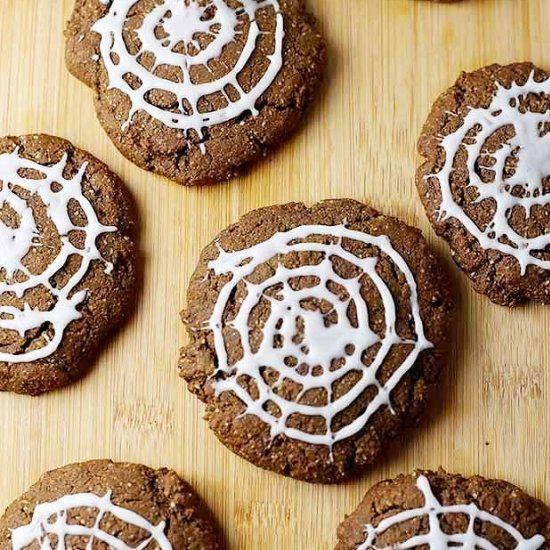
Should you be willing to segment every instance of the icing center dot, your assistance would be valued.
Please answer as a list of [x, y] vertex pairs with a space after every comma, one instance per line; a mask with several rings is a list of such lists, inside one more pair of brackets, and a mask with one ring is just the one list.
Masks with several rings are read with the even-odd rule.
[[160, 41], [162, 45], [171, 49], [175, 47], [178, 43], [183, 42], [185, 46], [192, 44], [196, 49], [200, 49], [200, 45], [198, 41], [194, 40], [195, 36], [199, 33], [211, 34], [212, 30], [212, 23], [205, 18], [206, 14], [206, 10], [195, 1], [188, 4], [182, 2], [173, 6], [171, 11], [167, 12], [159, 23], [168, 35], [167, 40]]
[[541, 123], [540, 118], [537, 114], [533, 117], [524, 115], [515, 125], [516, 136], [512, 142], [519, 146], [518, 157], [518, 169], [514, 175], [510, 177], [506, 183], [511, 188], [516, 185], [522, 186], [530, 193], [539, 192], [543, 192], [543, 179], [550, 177], [550, 134], [546, 133], [541, 135]]
[[[4, 269], [7, 277], [11, 278], [19, 268], [23, 260], [33, 245], [34, 236], [37, 231], [32, 212], [27, 206], [24, 201], [12, 193], [6, 187], [5, 190], [0, 191], [0, 201], [4, 196], [5, 202], [0, 204], [0, 249], [2, 253], [0, 257], [0, 270]], [[9, 212], [10, 216], [9, 221], [1, 215], [4, 212]], [[5, 195], [9, 195], [9, 200]]]

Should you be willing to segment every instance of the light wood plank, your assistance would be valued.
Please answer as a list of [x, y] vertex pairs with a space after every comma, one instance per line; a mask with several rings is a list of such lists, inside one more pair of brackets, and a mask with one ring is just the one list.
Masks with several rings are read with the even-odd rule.
[[187, 190], [135, 168], [113, 148], [94, 117], [91, 92], [67, 73], [63, 61], [63, 27], [71, 9], [71, 0], [0, 0], [0, 134], [47, 132], [66, 137], [108, 163], [123, 178], [134, 195], [139, 208], [145, 276], [137, 315], [104, 352], [90, 376], [71, 388], [37, 399], [0, 394], [0, 510], [46, 470], [74, 461], [104, 457], [175, 468], [197, 487], [219, 518], [232, 549], [299, 550], [333, 548], [337, 523], [358, 504], [366, 488], [375, 481], [419, 466], [505, 477], [550, 502], [549, 449], [550, 407], [548, 398], [549, 310], [534, 306], [508, 312], [474, 295], [464, 277], [451, 267], [462, 302], [454, 352], [446, 387], [427, 424], [393, 451], [387, 461], [351, 485], [319, 488], [260, 471], [226, 451], [201, 420], [202, 408], [177, 378], [177, 355], [186, 338], [177, 314], [184, 304], [186, 284], [202, 247], [226, 225], [251, 208], [293, 200], [314, 201], [325, 198], [346, 196], [371, 202], [375, 206], [422, 228], [450, 266], [449, 250], [434, 238], [414, 189], [415, 141], [432, 101], [463, 69], [471, 70], [488, 63], [531, 60], [550, 69], [549, 0], [467, 0], [454, 6], [407, 0], [309, 0], [310, 8], [317, 14], [329, 42], [331, 59], [325, 88], [306, 125], [294, 139], [264, 163], [230, 184]]

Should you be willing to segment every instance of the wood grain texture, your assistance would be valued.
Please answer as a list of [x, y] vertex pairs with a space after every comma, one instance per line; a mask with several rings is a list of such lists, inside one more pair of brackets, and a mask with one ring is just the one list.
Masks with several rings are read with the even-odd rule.
[[[463, 70], [472, 70], [488, 63], [530, 60], [550, 68], [549, 0], [466, 0], [455, 5], [407, 0], [307, 0], [319, 19], [330, 46], [330, 64], [326, 85], [305, 126], [292, 141], [246, 175], [227, 184], [188, 190], [135, 168], [115, 150], [95, 119], [91, 93], [64, 69], [62, 31], [71, 9], [72, 0], [0, 0], [0, 135], [45, 132], [63, 136], [107, 162], [125, 181], [135, 197], [140, 216], [143, 284], [135, 316], [105, 350], [91, 374], [73, 387], [36, 399], [0, 394], [0, 510], [45, 471], [74, 461], [105, 457], [174, 468], [197, 487], [224, 527], [230, 549], [292, 550], [333, 548], [337, 523], [356, 506], [368, 486], [381, 479], [419, 466], [508, 478], [550, 503], [550, 447], [546, 439], [550, 428], [549, 373], [549, 309], [534, 306], [508, 311], [474, 295], [465, 277], [452, 267], [449, 252], [430, 230], [414, 188], [415, 142], [432, 101]], [[446, 384], [425, 426], [393, 448], [386, 462], [346, 486], [316, 487], [260, 471], [228, 452], [201, 421], [202, 407], [177, 377], [178, 348], [187, 340], [177, 314], [184, 304], [186, 284], [201, 249], [224, 227], [250, 208], [294, 200], [310, 202], [329, 197], [350, 197], [362, 200], [422, 228], [452, 270], [461, 301], [455, 348]]]

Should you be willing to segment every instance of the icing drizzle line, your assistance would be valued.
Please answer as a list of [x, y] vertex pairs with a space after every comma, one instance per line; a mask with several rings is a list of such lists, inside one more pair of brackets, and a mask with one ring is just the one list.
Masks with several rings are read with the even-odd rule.
[[[430, 550], [440, 550], [452, 548], [461, 548], [465, 550], [500, 550], [485, 538], [475, 532], [476, 522], [490, 523], [508, 534], [516, 543], [515, 550], [536, 550], [544, 546], [545, 540], [543, 536], [537, 535], [527, 539], [515, 528], [498, 517], [478, 508], [474, 503], [443, 506], [437, 499], [433, 493], [428, 479], [423, 475], [418, 477], [416, 484], [418, 489], [422, 492], [425, 502], [423, 507], [404, 511], [384, 519], [375, 527], [369, 524], [365, 527], [366, 535], [366, 541], [356, 548], [359, 550], [400, 550], [416, 548], [426, 545]], [[380, 546], [376, 544], [377, 538], [393, 527], [405, 522], [427, 516], [429, 528], [428, 533], [415, 535], [405, 541], [389, 546]], [[465, 533], [448, 534], [444, 533], [441, 528], [441, 516], [445, 514], [459, 514], [468, 516], [468, 527]]]
[[[416, 283], [405, 261], [395, 250], [386, 236], [372, 236], [343, 226], [305, 225], [288, 231], [277, 233], [267, 240], [244, 250], [227, 252], [220, 248], [219, 257], [208, 264], [216, 276], [230, 274], [231, 278], [221, 290], [206, 329], [212, 331], [218, 363], [213, 383], [216, 393], [233, 392], [246, 406], [246, 414], [254, 415], [270, 426], [272, 439], [279, 434], [308, 443], [330, 447], [362, 430], [376, 411], [385, 405], [391, 408], [390, 393], [413, 366], [421, 352], [431, 346], [425, 336], [419, 308]], [[363, 246], [374, 247], [388, 258], [404, 278], [410, 294], [410, 318], [414, 324], [415, 340], [406, 340], [400, 337], [396, 327], [397, 311], [391, 291], [376, 269], [378, 257], [360, 258], [342, 246], [342, 239], [359, 241]], [[323, 256], [319, 264], [287, 268], [279, 261], [273, 274], [257, 285], [249, 279], [257, 267], [271, 259], [299, 252], [314, 252]], [[367, 277], [376, 288], [384, 307], [385, 333], [381, 338], [370, 328], [368, 307], [361, 295], [363, 277]], [[366, 409], [351, 422], [337, 431], [332, 430], [333, 420], [357, 400], [368, 387], [376, 388], [376, 393]], [[262, 340], [257, 351], [250, 343], [249, 318], [260, 301], [269, 302], [269, 317], [262, 325]], [[377, 380], [378, 373], [393, 347], [406, 344], [409, 353], [384, 385]], [[324, 418], [325, 433], [309, 433], [287, 424], [295, 414], [310, 418]], [[224, 332], [228, 329], [238, 335], [242, 348], [242, 357], [230, 365]], [[305, 300], [326, 301], [337, 315], [336, 323], [328, 324], [320, 309], [315, 311], [302, 307]], [[238, 313], [226, 322], [226, 308], [240, 283], [245, 285], [246, 295], [239, 304]], [[323, 390], [327, 396], [326, 405], [312, 406], [301, 403], [300, 398], [309, 390]], [[359, 379], [346, 394], [334, 397], [333, 385], [351, 373], [356, 373]], [[361, 273], [356, 278], [346, 279], [335, 272], [333, 261], [337, 259], [346, 261]], [[291, 381], [303, 388], [296, 400], [290, 400], [276, 392], [283, 381]], [[313, 276], [319, 284], [301, 290], [293, 288], [292, 280]], [[255, 399], [239, 382], [244, 375], [255, 381], [259, 395]], [[277, 372], [279, 381], [274, 385], [268, 384], [261, 374], [265, 367]], [[362, 361], [363, 353], [374, 347], [377, 353], [368, 367]], [[332, 284], [344, 289], [348, 298], [338, 296], [331, 289]], [[356, 309], [357, 322], [355, 327], [348, 316], [350, 306]], [[308, 238], [321, 236], [336, 242], [305, 242]], [[342, 358], [346, 360], [339, 369], [331, 369], [333, 361]], [[295, 366], [310, 365], [306, 373], [288, 364], [291, 358]], [[279, 415], [268, 413], [267, 406], [271, 403], [277, 407]], [[297, 336], [300, 323], [303, 327], [302, 337]], [[274, 346], [275, 339], [282, 339], [282, 345]], [[322, 368], [322, 373], [314, 372], [315, 368]]]
[[[228, 0], [164, 0], [145, 15], [142, 25], [136, 32], [141, 44], [140, 51], [135, 55], [129, 52], [124, 39], [124, 27], [130, 11], [140, 0], [112, 0], [107, 14], [93, 25], [92, 30], [101, 35], [100, 51], [109, 79], [109, 88], [116, 88], [130, 98], [132, 106], [123, 128], [129, 124], [137, 111], [142, 110], [168, 127], [182, 130], [187, 133], [192, 129], [203, 139], [203, 129], [237, 118], [248, 111], [257, 116], [256, 103], [273, 82], [283, 64], [282, 47], [284, 35], [283, 17], [277, 0], [239, 0], [240, 8], [230, 7]], [[269, 64], [262, 76], [248, 92], [243, 89], [238, 78], [257, 50], [257, 42], [262, 32], [256, 19], [257, 10], [270, 8], [275, 12], [274, 51], [266, 56]], [[210, 82], [195, 83], [190, 72], [193, 67], [203, 66], [211, 73], [209, 63], [219, 58], [225, 47], [235, 42], [235, 38], [243, 33], [243, 23], [248, 20], [250, 26], [239, 58], [224, 76]], [[157, 90], [170, 92], [177, 104], [176, 112], [155, 106], [147, 98], [150, 92]], [[226, 104], [223, 108], [201, 113], [200, 102], [213, 94], [221, 94]], [[173, 82], [154, 73], [160, 65], [176, 67], [182, 71], [181, 82]], [[155, 55], [155, 66], [150, 71], [139, 63], [140, 54], [149, 52]], [[125, 80], [128, 73], [137, 77], [139, 84], [135, 89]], [[202, 48], [197, 39], [200, 35], [209, 37], [209, 43]], [[180, 53], [174, 47], [184, 43], [186, 53]], [[164, 38], [158, 38], [157, 29], [163, 29]], [[227, 94], [230, 88], [234, 94]]]
[[[543, 179], [550, 177], [550, 135], [546, 127], [550, 122], [548, 111], [541, 113], [520, 110], [520, 100], [531, 94], [550, 94], [550, 84], [547, 80], [536, 82], [533, 72], [523, 86], [514, 82], [508, 89], [496, 83], [496, 93], [489, 107], [471, 109], [465, 117], [462, 125], [454, 132], [442, 138], [441, 144], [446, 154], [445, 164], [438, 173], [426, 177], [436, 178], [441, 188], [442, 198], [439, 214], [439, 220], [456, 219], [476, 238], [482, 248], [496, 250], [516, 258], [524, 275], [529, 264], [550, 270], [550, 261], [534, 256], [534, 252], [544, 250], [550, 243], [550, 226], [538, 237], [528, 238], [517, 233], [509, 224], [513, 209], [522, 208], [529, 219], [533, 208], [544, 208], [550, 206], [550, 193], [543, 193]], [[476, 189], [476, 203], [489, 199], [495, 204], [494, 216], [484, 229], [480, 229], [453, 197], [451, 182], [455, 159], [460, 149], [467, 153], [468, 187]], [[486, 140], [506, 126], [514, 127], [515, 135], [494, 152], [489, 154], [483, 151]], [[476, 171], [478, 160], [488, 156], [492, 157], [494, 164], [484, 170], [492, 172], [494, 177], [490, 183], [484, 183]], [[517, 166], [513, 175], [506, 177], [505, 168], [508, 159], [517, 157]], [[514, 189], [521, 190], [522, 196], [513, 196]], [[474, 127], [479, 129], [472, 138]]]
[[[69, 550], [73, 547], [67, 543], [67, 537], [82, 537], [89, 538], [86, 546], [87, 550], [95, 549], [95, 544], [102, 543], [115, 550], [146, 550], [153, 542], [159, 550], [172, 550], [172, 546], [165, 534], [166, 523], [162, 522], [155, 526], [138, 514], [132, 511], [114, 504], [111, 499], [111, 491], [101, 497], [90, 493], [84, 493], [65, 496], [53, 502], [36, 505], [31, 522], [27, 525], [14, 529], [11, 534], [12, 550], [24, 550], [35, 543], [39, 545], [39, 550]], [[106, 515], [113, 516], [117, 519], [146, 532], [150, 535], [140, 544], [131, 546], [116, 536], [103, 530], [102, 523]], [[68, 522], [68, 511], [77, 509], [93, 509], [97, 514], [94, 525], [90, 527], [76, 523]], [[52, 537], [58, 542], [52, 547]], [[111, 522], [112, 517], [105, 520]]]
[[[52, 339], [47, 334], [42, 335], [43, 344], [40, 348], [18, 354], [0, 352], [0, 362], [16, 363], [31, 362], [48, 357], [58, 349], [67, 326], [73, 321], [81, 317], [78, 308], [86, 298], [86, 290], [74, 291], [87, 273], [93, 261], [103, 261], [106, 265], [106, 273], [110, 272], [113, 266], [104, 260], [96, 244], [97, 238], [102, 234], [116, 231], [117, 227], [109, 227], [101, 224], [93, 207], [82, 191], [82, 179], [88, 166], [84, 163], [72, 179], [66, 179], [63, 175], [67, 162], [67, 154], [54, 166], [45, 166], [20, 157], [17, 149], [11, 153], [0, 154], [0, 209], [7, 207], [16, 214], [18, 221], [17, 228], [6, 225], [0, 218], [0, 272], [4, 270], [5, 282], [0, 282], [0, 295], [11, 293], [24, 300], [25, 293], [40, 287], [46, 289], [54, 300], [50, 309], [43, 311], [25, 304], [23, 309], [0, 304], [0, 330], [16, 332], [22, 339], [28, 331], [49, 324], [54, 333]], [[59, 254], [42, 273], [31, 273], [23, 263], [31, 249], [41, 247], [39, 230], [32, 209], [24, 199], [21, 190], [33, 196], [38, 196], [46, 208], [47, 214], [59, 234], [61, 245]], [[52, 282], [55, 277], [63, 268], [70, 257], [76, 255], [80, 256], [81, 262], [77, 271], [61, 288]], [[68, 208], [71, 201], [76, 201], [86, 217], [86, 226], [77, 226], [71, 221]], [[84, 249], [80, 249], [71, 243], [69, 236], [73, 230], [85, 235]], [[30, 179], [22, 176], [21, 171], [27, 169], [40, 173], [43, 179]]]

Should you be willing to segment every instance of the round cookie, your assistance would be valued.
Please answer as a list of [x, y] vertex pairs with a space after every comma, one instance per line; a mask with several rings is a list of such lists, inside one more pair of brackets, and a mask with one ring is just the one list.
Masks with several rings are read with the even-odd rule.
[[208, 511], [193, 489], [174, 472], [166, 469], [154, 470], [142, 465], [112, 462], [107, 460], [99, 460], [66, 466], [47, 473], [23, 495], [10, 505], [0, 520], [0, 550], [48, 550], [61, 547], [73, 550], [88, 550], [99, 548], [106, 550], [133, 550], [154, 548], [160, 550], [216, 550], [222, 548], [221, 540]]
[[89, 367], [93, 356], [108, 335], [121, 322], [129, 305], [135, 284], [135, 256], [131, 235], [133, 216], [128, 196], [119, 178], [97, 159], [60, 138], [43, 135], [0, 138], [0, 306], [0, 390], [36, 395], [68, 384], [81, 376]]
[[117, 148], [129, 159], [140, 167], [163, 175], [185, 185], [211, 183], [228, 179], [282, 141], [296, 128], [318, 87], [325, 64], [325, 46], [313, 19], [306, 11], [302, 0], [193, 0], [189, 3], [178, 0], [77, 0], [66, 31], [66, 61], [70, 72], [96, 92], [95, 106], [100, 122]]
[[531, 497], [509, 483], [499, 480], [488, 480], [478, 476], [466, 478], [441, 471], [437, 473], [426, 471], [381, 482], [370, 489], [357, 509], [339, 526], [337, 550], [366, 550], [420, 548], [441, 549], [445, 548], [538, 550], [550, 548], [550, 509], [537, 499]]
[[476, 291], [487, 296], [498, 305], [510, 306], [529, 300], [550, 304], [550, 149], [550, 81], [547, 73], [529, 63], [517, 63], [505, 66], [493, 65], [460, 76], [455, 84], [435, 102], [419, 139], [418, 150], [425, 160], [417, 173], [417, 186], [428, 216], [437, 233], [449, 242], [455, 262], [470, 278]]
[[447, 277], [419, 231], [353, 200], [330, 200], [309, 207], [296, 203], [264, 208], [248, 213], [239, 222], [225, 230], [203, 251], [188, 290], [187, 309], [183, 317], [193, 342], [181, 352], [180, 371], [190, 390], [206, 403], [206, 420], [219, 439], [234, 452], [258, 466], [299, 479], [315, 482], [339, 482], [371, 464], [404, 426], [416, 423], [432, 389], [436, 387], [443, 369], [453, 308]]

